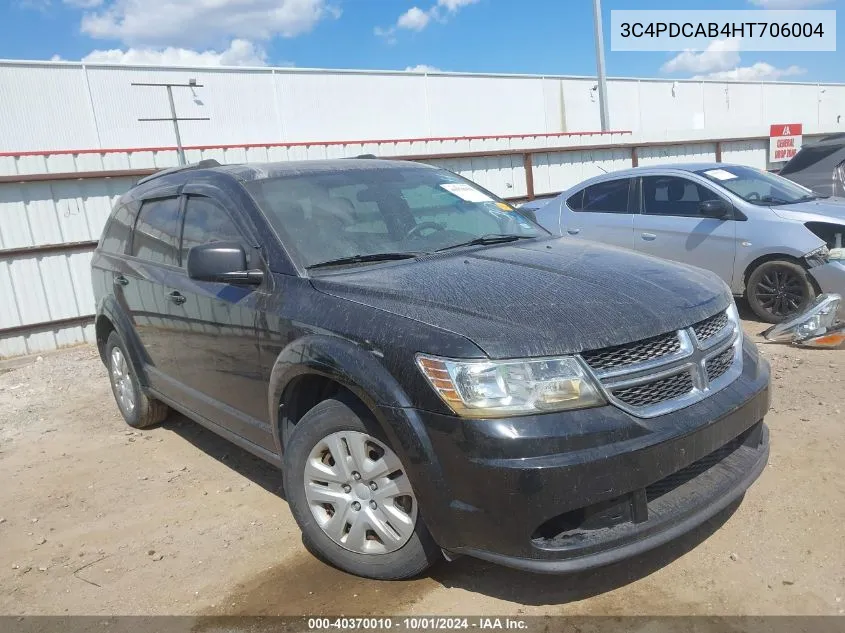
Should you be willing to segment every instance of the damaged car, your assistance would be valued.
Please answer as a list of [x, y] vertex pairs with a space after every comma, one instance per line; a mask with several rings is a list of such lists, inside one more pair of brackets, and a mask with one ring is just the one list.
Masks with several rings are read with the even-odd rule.
[[539, 224], [558, 234], [610, 244], [708, 269], [720, 276], [730, 287], [735, 296], [744, 296], [757, 317], [769, 323], [779, 323], [805, 311], [821, 293], [845, 294], [845, 199], [823, 196], [782, 177], [746, 166], [715, 163], [649, 166], [606, 174], [584, 181], [533, 212]]
[[309, 550], [347, 572], [378, 579], [411, 578], [443, 558], [467, 555], [529, 571], [562, 573], [588, 569], [632, 557], [689, 531], [737, 502], [765, 468], [770, 435], [764, 421], [770, 402], [770, 369], [742, 328], [730, 290], [716, 274], [618, 248], [553, 236], [495, 195], [449, 171], [415, 163], [352, 159], [222, 166], [209, 162], [147, 177], [118, 200], [91, 262], [97, 306], [96, 337], [118, 407], [130, 427], [154, 426], [174, 409], [279, 468], [278, 480]]

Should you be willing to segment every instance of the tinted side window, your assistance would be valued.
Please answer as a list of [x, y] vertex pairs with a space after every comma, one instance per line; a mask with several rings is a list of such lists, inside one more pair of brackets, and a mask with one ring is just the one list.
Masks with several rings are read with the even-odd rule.
[[122, 205], [114, 211], [105, 228], [102, 239], [102, 249], [107, 252], [124, 254], [131, 232], [131, 228], [134, 221], [135, 215], [130, 206], [126, 205]]
[[693, 217], [700, 217], [699, 205], [700, 201], [718, 199], [717, 195], [708, 189], [687, 179], [676, 177], [651, 176], [642, 178], [643, 212], [647, 214]]
[[145, 201], [141, 207], [132, 240], [132, 255], [150, 261], [170, 265], [177, 265], [178, 222], [179, 198], [167, 198], [163, 199]]
[[599, 183], [586, 188], [583, 193], [583, 202], [580, 210], [585, 212], [628, 213], [628, 203], [630, 179], [613, 180]]
[[225, 211], [216, 203], [208, 198], [202, 197], [189, 197], [186, 206], [181, 246], [181, 262], [184, 267], [191, 247], [211, 242], [224, 241], [238, 241], [242, 239], [241, 233]]

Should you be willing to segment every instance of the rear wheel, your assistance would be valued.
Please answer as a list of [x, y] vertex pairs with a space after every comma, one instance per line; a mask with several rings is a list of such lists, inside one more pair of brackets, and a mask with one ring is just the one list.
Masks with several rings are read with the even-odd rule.
[[401, 579], [418, 575], [442, 556], [419, 515], [417, 501], [404, 466], [374, 421], [356, 406], [334, 399], [320, 403], [303, 416], [294, 429], [285, 450], [284, 480], [287, 498], [308, 549], [320, 558], [339, 568], [357, 575], [377, 579]]
[[802, 266], [794, 262], [785, 260], [775, 260], [762, 263], [749, 276], [747, 287], [747, 297], [750, 306], [757, 316], [769, 323], [779, 323], [807, 308], [815, 298], [816, 292], [807, 272]]
[[113, 330], [107, 339], [105, 356], [113, 393], [119, 409], [125, 420], [133, 428], [144, 428], [157, 424], [165, 419], [169, 410], [165, 404], [146, 395], [141, 388], [136, 373], [123, 344], [117, 333]]

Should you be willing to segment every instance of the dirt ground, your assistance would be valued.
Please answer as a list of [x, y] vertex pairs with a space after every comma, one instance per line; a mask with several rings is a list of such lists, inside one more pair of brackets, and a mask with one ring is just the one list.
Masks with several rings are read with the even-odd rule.
[[[177, 414], [153, 430], [134, 431], [125, 426], [114, 404], [105, 372], [93, 347], [81, 347], [54, 353], [24, 365], [0, 367], [0, 614], [187, 614], [309, 614], [658, 615], [711, 615], [844, 614], [845, 608], [845, 482], [843, 478], [845, 351], [804, 350], [767, 344], [761, 348], [774, 367], [774, 407], [768, 418], [772, 444], [770, 465], [741, 502], [692, 534], [639, 558], [590, 573], [566, 576], [532, 576], [466, 558], [438, 565], [426, 577], [406, 582], [375, 582], [356, 578], [323, 565], [306, 552], [280, 489], [280, 475], [275, 469]], [[746, 321], [746, 330], [758, 340], [764, 325]]]

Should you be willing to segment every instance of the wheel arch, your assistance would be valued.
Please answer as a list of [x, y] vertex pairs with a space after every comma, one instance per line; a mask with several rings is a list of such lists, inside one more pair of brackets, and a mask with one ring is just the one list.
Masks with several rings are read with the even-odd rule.
[[146, 388], [149, 384], [145, 369], [146, 354], [140, 341], [135, 333], [130, 320], [113, 297], [105, 297], [97, 307], [95, 322], [95, 334], [98, 351], [102, 361], [106, 364], [105, 347], [109, 334], [114, 330], [123, 342], [137, 376], [142, 386]]
[[392, 443], [397, 444], [400, 449], [411, 449], [420, 430], [409, 427], [398, 429], [388, 422], [381, 407], [405, 409], [411, 406], [410, 400], [394, 377], [386, 370], [374, 353], [349, 340], [327, 335], [310, 335], [294, 341], [280, 352], [272, 368], [268, 393], [268, 406], [275, 443], [279, 454], [283, 455], [287, 436], [305, 412], [324, 399], [338, 395], [350, 403], [358, 402], [380, 425]]
[[[809, 272], [810, 268], [806, 261], [801, 257], [785, 253], [770, 253], [758, 257], [748, 264], [743, 275], [743, 294], [747, 296], [748, 286], [748, 282], [753, 272], [763, 264], [772, 261], [786, 261], [796, 264], [800, 266]], [[817, 293], [821, 293], [818, 283], [810, 273], [807, 276]]]

